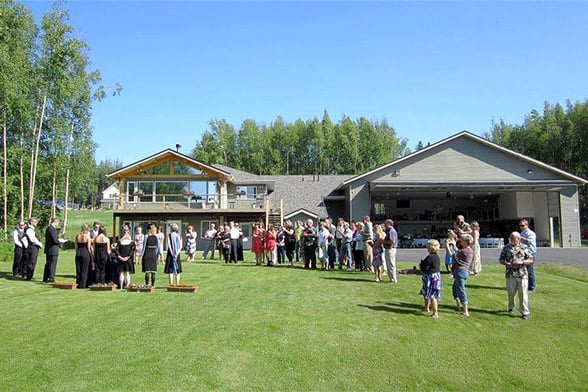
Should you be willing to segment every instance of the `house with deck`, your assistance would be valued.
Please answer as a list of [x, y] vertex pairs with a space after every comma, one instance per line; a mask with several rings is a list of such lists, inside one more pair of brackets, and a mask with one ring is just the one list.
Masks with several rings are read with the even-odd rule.
[[[580, 229], [578, 196], [579, 186], [587, 184], [586, 180], [500, 146], [468, 132], [461, 132], [361, 175], [257, 175], [221, 165], [200, 162], [175, 150], [167, 149], [111, 173], [107, 176], [118, 184], [119, 193], [113, 209], [113, 222], [117, 236], [123, 223], [133, 227], [154, 223], [166, 228], [173, 222], [183, 228], [191, 224], [199, 234], [200, 240], [211, 222], [221, 224], [227, 221], [240, 221], [245, 238], [249, 238], [254, 222], [280, 224], [287, 219], [294, 221], [311, 219], [317, 223], [327, 217], [343, 217], [348, 220], [361, 220], [362, 216], [369, 215], [376, 223], [388, 218], [393, 219], [400, 235], [413, 245], [414, 241], [442, 237], [458, 215], [464, 215], [468, 221], [480, 222], [482, 236], [492, 246], [516, 229], [518, 220], [523, 217], [529, 219], [543, 246], [580, 247]], [[250, 245], [246, 239], [244, 249]]]

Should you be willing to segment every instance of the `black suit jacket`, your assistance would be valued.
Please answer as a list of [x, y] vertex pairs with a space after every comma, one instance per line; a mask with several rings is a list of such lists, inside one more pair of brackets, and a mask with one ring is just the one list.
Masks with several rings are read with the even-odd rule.
[[45, 250], [45, 254], [50, 255], [58, 255], [59, 244], [59, 240], [57, 230], [53, 225], [49, 225], [46, 230], [45, 237], [45, 244], [44, 248]]

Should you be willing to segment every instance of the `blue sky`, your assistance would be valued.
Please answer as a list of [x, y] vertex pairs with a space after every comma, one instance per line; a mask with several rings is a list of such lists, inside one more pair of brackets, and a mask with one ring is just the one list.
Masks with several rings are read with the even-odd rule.
[[[269, 125], [279, 114], [287, 121], [306, 120], [328, 111], [334, 122], [345, 116], [387, 120], [412, 149], [420, 141], [432, 143], [465, 129], [479, 135], [490, 130], [492, 119], [520, 124], [532, 108], [541, 111], [544, 102], [585, 101], [588, 97], [587, 3], [581, 2], [328, 2], [236, 2], [72, 1], [65, 3], [77, 32], [89, 45], [93, 68], [101, 71], [104, 85], [110, 89], [118, 81], [124, 88], [122, 95], [94, 104], [93, 122], [97, 162], [110, 157], [128, 164], [179, 143], [186, 154], [190, 152], [213, 118], [224, 118], [238, 129], [247, 117]], [[42, 1], [25, 1], [38, 19], [52, 4]]]

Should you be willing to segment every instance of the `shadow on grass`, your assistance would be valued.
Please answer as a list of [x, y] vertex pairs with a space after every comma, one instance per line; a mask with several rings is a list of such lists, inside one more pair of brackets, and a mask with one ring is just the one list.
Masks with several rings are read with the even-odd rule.
[[467, 288], [480, 289], [487, 289], [504, 290], [506, 293], [506, 289], [505, 287], [493, 286], [480, 285], [472, 284], [467, 284], [466, 286]]
[[[470, 313], [481, 313], [500, 316], [509, 316], [512, 314], [509, 314], [507, 310], [499, 309], [501, 310], [491, 309], [483, 309], [475, 307], [469, 307], [469, 309], [468, 309]], [[443, 304], [439, 304], [438, 306], [440, 310], [441, 309], [455, 312], [456, 314], [460, 312], [457, 312], [454, 305]]]
[[400, 302], [401, 303], [388, 303], [380, 305], [368, 305], [358, 304], [358, 306], [364, 307], [372, 310], [379, 311], [384, 311], [402, 314], [422, 315], [422, 305], [417, 304]]
[[348, 276], [344, 277], [334, 276], [322, 276], [321, 279], [329, 280], [333, 280], [349, 282], [353, 282], [370, 283], [375, 283], [373, 282], [375, 281], [364, 278], [358, 277], [356, 278]]
[[19, 277], [14, 277], [12, 273], [10, 272], [0, 271], [0, 279], [11, 280], [24, 280]]
[[76, 279], [76, 276], [71, 274], [56, 274], [56, 278], [69, 278]]
[[[423, 304], [399, 302], [397, 303], [387, 303], [380, 305], [367, 305], [359, 304], [357, 305], [363, 307], [377, 311], [385, 311], [402, 314], [423, 315]], [[469, 307], [469, 313], [482, 313], [505, 317], [518, 317], [514, 315], [505, 310], [494, 310], [482, 309], [474, 307]], [[454, 306], [446, 304], [438, 304], [439, 310], [452, 311], [457, 314], [458, 314]]]

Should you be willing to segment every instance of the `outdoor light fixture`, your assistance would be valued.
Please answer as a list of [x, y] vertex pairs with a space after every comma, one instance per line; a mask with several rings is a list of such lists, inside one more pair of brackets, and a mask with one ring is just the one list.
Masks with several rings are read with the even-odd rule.
[[529, 168], [528, 170], [527, 168], [527, 174], [532, 175], [534, 173], [533, 169]]

